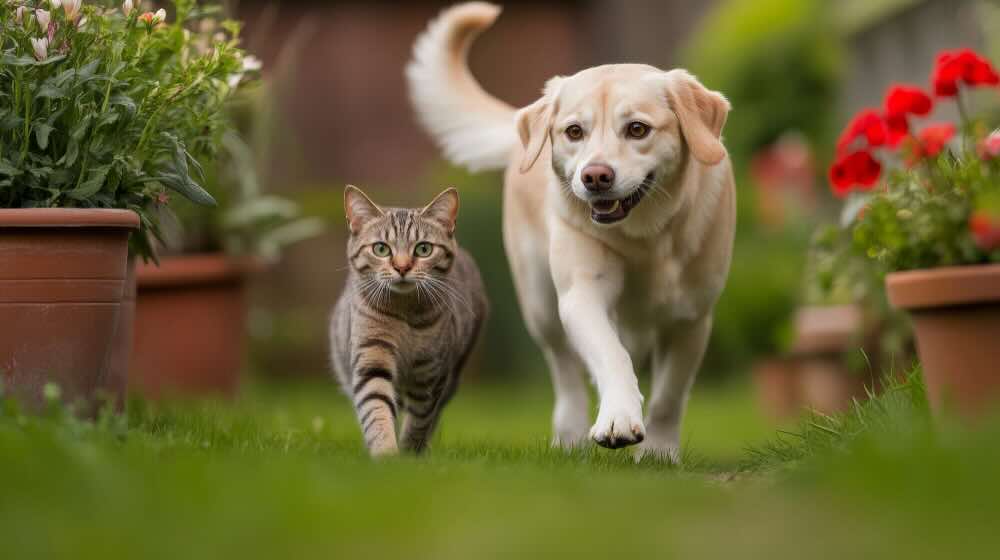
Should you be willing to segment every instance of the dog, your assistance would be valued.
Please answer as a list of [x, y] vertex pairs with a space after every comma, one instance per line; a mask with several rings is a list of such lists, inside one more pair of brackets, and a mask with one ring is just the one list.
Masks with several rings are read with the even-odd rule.
[[[540, 100], [518, 110], [484, 92], [467, 67], [467, 53], [474, 38], [496, 20], [501, 8], [484, 2], [459, 4], [443, 11], [417, 40], [406, 72], [412, 102], [420, 121], [451, 161], [474, 170], [505, 169], [503, 239], [527, 329], [543, 351], [554, 384], [553, 442], [559, 446], [574, 446], [590, 438], [601, 446], [615, 449], [639, 443], [639, 454], [653, 453], [678, 462], [681, 418], [712, 330], [713, 311], [729, 274], [736, 219], [735, 186], [731, 163], [720, 136], [731, 106], [722, 94], [708, 90], [684, 69], [666, 71], [642, 64], [621, 64], [593, 67], [567, 77], [554, 77], [546, 83]], [[649, 365], [652, 379], [646, 417], [635, 369]], [[600, 411], [591, 426], [587, 371], [597, 387]]]

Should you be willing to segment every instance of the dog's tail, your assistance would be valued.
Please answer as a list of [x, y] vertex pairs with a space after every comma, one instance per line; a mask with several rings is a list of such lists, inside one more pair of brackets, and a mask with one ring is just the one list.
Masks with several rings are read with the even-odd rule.
[[514, 121], [515, 109], [484, 91], [468, 69], [467, 53], [475, 37], [492, 24], [501, 11], [501, 7], [483, 2], [470, 2], [457, 5], [443, 11], [417, 40], [413, 50], [413, 59], [406, 68], [411, 100], [420, 121], [439, 145], [448, 159], [473, 171], [504, 168], [518, 140]]

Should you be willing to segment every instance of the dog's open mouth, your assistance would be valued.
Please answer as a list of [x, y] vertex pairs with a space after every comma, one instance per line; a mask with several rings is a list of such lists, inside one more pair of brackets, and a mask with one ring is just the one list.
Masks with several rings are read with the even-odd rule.
[[595, 222], [601, 224], [612, 224], [620, 221], [626, 218], [629, 214], [641, 201], [650, 188], [653, 177], [651, 173], [643, 183], [628, 196], [622, 199], [606, 200], [595, 200], [590, 203], [591, 209], [591, 219]]

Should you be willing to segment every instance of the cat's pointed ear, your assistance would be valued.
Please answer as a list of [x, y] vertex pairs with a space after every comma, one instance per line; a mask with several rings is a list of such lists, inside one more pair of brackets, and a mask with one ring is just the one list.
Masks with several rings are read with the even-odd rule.
[[458, 191], [454, 188], [448, 188], [437, 196], [434, 200], [423, 209], [421, 213], [421, 217], [439, 222], [446, 230], [450, 234], [454, 232], [456, 224], [459, 207], [459, 198]]
[[384, 215], [381, 209], [376, 205], [358, 188], [352, 185], [347, 185], [344, 194], [344, 205], [347, 221], [352, 234], [356, 234], [366, 222]]

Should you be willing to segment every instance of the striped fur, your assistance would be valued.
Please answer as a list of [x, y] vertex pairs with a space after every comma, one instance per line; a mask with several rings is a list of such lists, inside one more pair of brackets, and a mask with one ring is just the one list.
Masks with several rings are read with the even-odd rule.
[[[367, 448], [373, 456], [396, 454], [400, 448], [418, 453], [424, 450], [433, 434], [444, 405], [455, 392], [461, 370], [475, 342], [489, 308], [479, 272], [472, 258], [458, 246], [454, 234], [458, 198], [453, 190], [447, 191], [424, 209], [380, 209], [358, 190], [350, 187], [344, 197], [351, 231], [347, 251], [349, 272], [346, 287], [334, 309], [330, 325], [331, 358], [337, 380], [353, 402]], [[422, 257], [416, 255], [417, 245], [424, 242], [434, 245], [432, 254]], [[402, 269], [415, 286], [408, 292], [399, 287]], [[391, 248], [391, 256], [379, 256], [373, 247], [380, 242]], [[399, 266], [398, 260], [406, 260], [410, 268]], [[397, 439], [397, 424], [402, 426]]]

